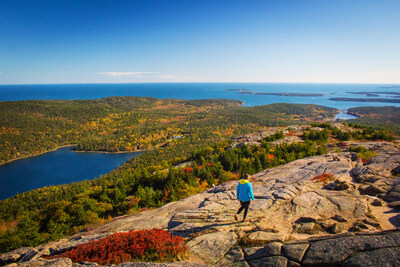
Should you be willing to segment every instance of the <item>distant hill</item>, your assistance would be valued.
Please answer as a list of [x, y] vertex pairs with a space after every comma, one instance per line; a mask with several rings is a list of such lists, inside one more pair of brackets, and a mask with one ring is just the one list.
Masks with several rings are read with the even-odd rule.
[[349, 108], [348, 113], [358, 116], [359, 118], [350, 120], [348, 122], [374, 126], [379, 126], [392, 131], [398, 134], [400, 133], [400, 107], [388, 106], [380, 107], [375, 107], [369, 106], [365, 107], [361, 107]]
[[177, 142], [173, 137], [184, 135], [187, 139], [216, 141], [262, 127], [284, 125], [331, 118], [337, 113], [336, 109], [313, 105], [285, 104], [278, 104], [256, 107], [242, 107], [243, 101], [222, 99], [184, 100], [174, 99], [160, 99], [149, 97], [108, 97], [103, 99], [89, 100], [41, 100], [0, 102], [0, 144], [0, 163], [49, 151], [65, 145], [76, 144], [76, 150], [93, 151], [106, 151], [111, 152], [147, 150]]

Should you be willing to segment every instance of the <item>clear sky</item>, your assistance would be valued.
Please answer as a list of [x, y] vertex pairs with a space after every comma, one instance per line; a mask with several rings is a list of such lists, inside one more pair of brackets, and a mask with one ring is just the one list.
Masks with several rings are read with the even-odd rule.
[[350, 0], [338, 1], [308, 0], [240, 1], [206, 0], [190, 1], [166, 0], [160, 1], [76, 0], [33, 0], [29, 1], [11, 0], [0, 0], [0, 84], [41, 83], [173, 82], [289, 82], [332, 83], [400, 83], [400, 0]]

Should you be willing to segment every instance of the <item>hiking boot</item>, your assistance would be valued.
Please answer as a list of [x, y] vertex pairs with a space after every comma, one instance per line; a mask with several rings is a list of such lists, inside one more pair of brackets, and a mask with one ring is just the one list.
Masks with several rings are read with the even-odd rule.
[[248, 222], [250, 220], [247, 218], [242, 221], [244, 222]]
[[237, 222], [239, 218], [239, 217], [237, 213], [234, 217]]

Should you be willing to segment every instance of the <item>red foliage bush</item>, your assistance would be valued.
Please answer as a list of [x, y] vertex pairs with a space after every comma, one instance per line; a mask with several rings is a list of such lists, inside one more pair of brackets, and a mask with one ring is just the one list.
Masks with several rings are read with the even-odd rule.
[[122, 233], [115, 233], [105, 238], [80, 245], [73, 249], [51, 257], [49, 258], [63, 258], [67, 257], [77, 263], [85, 261], [98, 263], [103, 265], [108, 264], [118, 264], [123, 262], [138, 261], [172, 261], [181, 259], [186, 255], [187, 249], [184, 245], [184, 241], [181, 237], [173, 236], [167, 231], [160, 229], [153, 229], [151, 230], [141, 230]]
[[285, 134], [287, 136], [298, 136], [293, 132], [290, 131]]
[[182, 169], [185, 174], [191, 174], [193, 170], [193, 167], [187, 167]]
[[331, 181], [335, 179], [333, 175], [329, 173], [325, 173], [318, 175], [312, 178], [311, 181], [316, 182], [323, 182], [325, 184], [329, 181]]
[[267, 161], [269, 162], [273, 160], [275, 156], [272, 154], [267, 154]]
[[[203, 166], [202, 167], [202, 165], [198, 165], [198, 169], [201, 170]], [[213, 165], [210, 163], [208, 163], [204, 165], [205, 166], [209, 166]]]

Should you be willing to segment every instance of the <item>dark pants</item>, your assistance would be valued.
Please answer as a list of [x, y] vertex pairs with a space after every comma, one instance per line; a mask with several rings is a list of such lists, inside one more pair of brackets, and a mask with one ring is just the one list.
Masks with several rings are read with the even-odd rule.
[[246, 202], [240, 201], [241, 205], [241, 206], [238, 211], [237, 214], [240, 214], [244, 208], [245, 212], [244, 210], [244, 215], [243, 220], [246, 219], [246, 218], [248, 211], [250, 203], [250, 201], [244, 201]]

